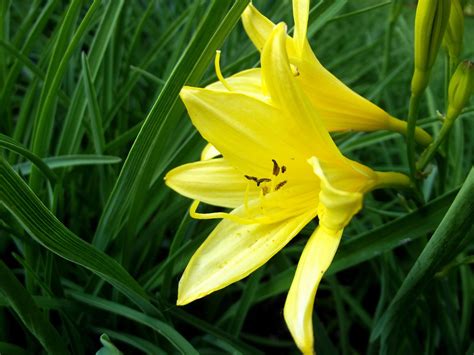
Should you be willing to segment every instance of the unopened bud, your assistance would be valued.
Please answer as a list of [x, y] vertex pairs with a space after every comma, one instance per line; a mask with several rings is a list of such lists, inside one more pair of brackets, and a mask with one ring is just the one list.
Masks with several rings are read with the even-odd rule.
[[446, 118], [448, 120], [454, 120], [460, 113], [467, 104], [471, 96], [474, 92], [474, 63], [467, 60], [460, 63], [457, 68], [450, 81], [448, 91], [448, 108]]
[[415, 35], [414, 42], [415, 46], [414, 51], [415, 70], [413, 75], [411, 88], [413, 93], [417, 95], [424, 91], [428, 83], [431, 69], [434, 63], [448, 23], [450, 10], [450, 0], [420, 0], [417, 7], [415, 21]]
[[457, 62], [461, 52], [463, 39], [464, 29], [464, 15], [462, 6], [459, 0], [451, 0], [451, 3], [449, 20], [443, 40], [443, 44], [447, 49], [450, 57], [454, 59]]

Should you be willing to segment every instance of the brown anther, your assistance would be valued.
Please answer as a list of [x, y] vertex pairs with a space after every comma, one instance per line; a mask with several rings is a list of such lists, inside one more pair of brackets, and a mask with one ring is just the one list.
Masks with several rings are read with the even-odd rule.
[[244, 175], [245, 178], [251, 181], [255, 181], [258, 185], [258, 181], [257, 177], [246, 175]]
[[281, 172], [284, 173], [285, 173], [287, 169], [286, 166], [283, 165], [281, 168]]
[[261, 183], [267, 182], [271, 182], [271, 179], [267, 178], [261, 178], [256, 180], [257, 186], [257, 187], [260, 186]]
[[277, 191], [284, 186], [287, 182], [286, 180], [284, 181], [283, 181], [279, 183], [275, 186], [275, 191]]
[[280, 168], [278, 164], [275, 159], [272, 159], [273, 165], [273, 174], [274, 176], [278, 176], [280, 172]]

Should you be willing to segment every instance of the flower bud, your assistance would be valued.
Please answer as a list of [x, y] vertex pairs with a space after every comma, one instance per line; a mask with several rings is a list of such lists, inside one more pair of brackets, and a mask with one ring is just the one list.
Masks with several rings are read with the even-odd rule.
[[454, 120], [460, 113], [467, 104], [471, 95], [474, 93], [474, 63], [467, 60], [460, 63], [457, 68], [450, 81], [448, 91], [448, 107], [446, 119], [449, 120]]
[[450, 14], [448, 24], [443, 40], [443, 44], [447, 49], [450, 57], [454, 59], [457, 65], [458, 58], [461, 52], [463, 40], [464, 28], [464, 15], [462, 6], [459, 0], [451, 0]]
[[418, 95], [427, 87], [431, 69], [434, 63], [448, 23], [450, 10], [450, 0], [420, 0], [417, 7], [415, 22], [414, 54], [415, 68], [411, 86], [413, 94]]

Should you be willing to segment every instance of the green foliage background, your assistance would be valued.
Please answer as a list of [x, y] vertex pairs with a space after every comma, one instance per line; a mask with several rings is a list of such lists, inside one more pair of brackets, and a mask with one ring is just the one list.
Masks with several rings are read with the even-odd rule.
[[[198, 159], [204, 142], [193, 128], [177, 95], [183, 83], [201, 86], [216, 80], [211, 64], [216, 49], [223, 49], [222, 68], [225, 76], [258, 64], [258, 55], [243, 31], [238, 17], [249, 1], [240, 0], [58, 1], [0, 1], [0, 354], [63, 353], [84, 354], [99, 351], [103, 354], [130, 353], [298, 353], [283, 321], [282, 307], [299, 255], [316, 222], [306, 227], [294, 241], [251, 277], [181, 309], [175, 306], [178, 278], [192, 254], [213, 228], [216, 222], [191, 220], [186, 212], [191, 202], [164, 187], [163, 176], [172, 167]], [[422, 187], [427, 204], [418, 206], [410, 195], [387, 190], [367, 196], [364, 209], [345, 231], [340, 249], [319, 290], [314, 314], [317, 354], [397, 354], [474, 353], [473, 205], [474, 195], [473, 152], [474, 106], [469, 106], [459, 118], [437, 162], [432, 164]], [[314, 50], [323, 64], [348, 85], [401, 119], [407, 112], [413, 57], [413, 21], [416, 2], [326, 0], [312, 3], [309, 33]], [[385, 132], [365, 133], [346, 132], [333, 135], [342, 152], [376, 169], [407, 171], [405, 142], [402, 136]], [[436, 136], [446, 104], [445, 54], [440, 52], [422, 107], [421, 125]], [[283, 20], [291, 26], [291, 1], [254, 1], [255, 5], [276, 22]], [[474, 59], [474, 18], [466, 16], [464, 59]], [[396, 4], [401, 4], [401, 14], [395, 15]]]

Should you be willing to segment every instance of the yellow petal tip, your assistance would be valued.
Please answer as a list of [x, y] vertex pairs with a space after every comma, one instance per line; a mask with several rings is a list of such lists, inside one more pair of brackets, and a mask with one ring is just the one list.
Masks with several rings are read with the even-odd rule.
[[199, 88], [194, 87], [190, 86], [183, 86], [183, 87], [180, 92], [180, 96], [183, 100], [184, 101], [185, 99], [190, 97], [198, 93], [201, 89]]
[[183, 306], [188, 304], [191, 302], [178, 298], [176, 302], [176, 305], [179, 306]]

